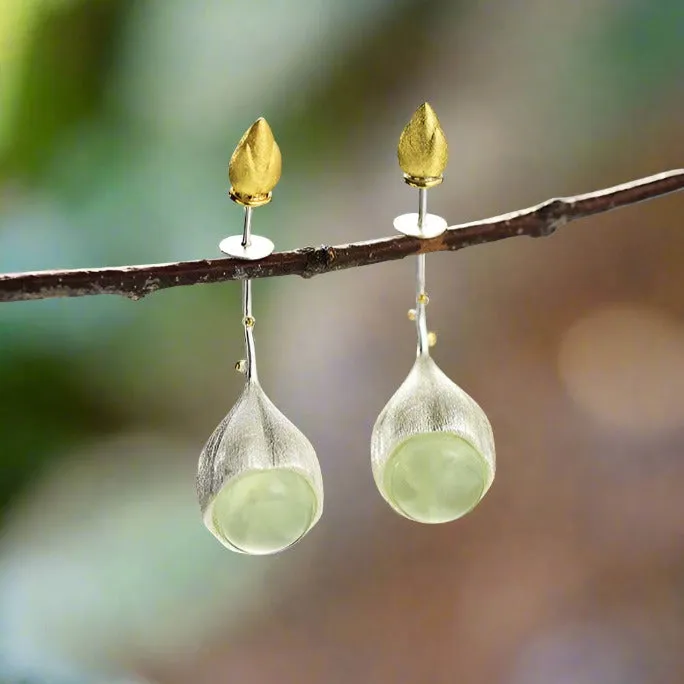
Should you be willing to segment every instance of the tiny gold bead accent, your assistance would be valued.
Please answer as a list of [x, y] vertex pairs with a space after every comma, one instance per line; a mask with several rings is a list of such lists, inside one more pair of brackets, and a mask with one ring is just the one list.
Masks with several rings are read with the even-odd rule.
[[250, 328], [254, 327], [255, 323], [255, 318], [251, 316], [246, 316], [243, 320], [245, 327]]
[[242, 359], [235, 363], [234, 369], [239, 373], [244, 374], [246, 371], [246, 360]]
[[429, 347], [433, 347], [436, 345], [437, 341], [437, 333], [431, 330], [428, 334], [428, 343]]
[[436, 114], [432, 107], [426, 102], [418, 108], [401, 134], [398, 147], [398, 156], [399, 164], [404, 173], [405, 180], [409, 185], [420, 188], [430, 188], [442, 182], [443, 173], [448, 161], [448, 146], [447, 141]]
[[412, 321], [415, 321], [416, 317], [416, 310], [414, 309], [409, 309], [407, 313], [408, 319]]
[[418, 295], [417, 299], [418, 303], [425, 305], [429, 304], [429, 298], [427, 294], [426, 293], [422, 293]]
[[234, 151], [229, 164], [230, 198], [241, 205], [254, 207], [264, 205], [271, 201], [272, 191], [280, 179], [282, 168], [282, 160], [281, 153], [269, 125], [265, 119], [260, 118], [245, 132]]

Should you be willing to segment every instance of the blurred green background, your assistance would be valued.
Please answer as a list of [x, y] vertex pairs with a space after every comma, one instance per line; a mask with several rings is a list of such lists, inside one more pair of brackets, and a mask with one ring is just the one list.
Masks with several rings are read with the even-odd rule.
[[[193, 490], [197, 457], [206, 439], [236, 399], [243, 379], [231, 370], [242, 349], [238, 283], [172, 289], [135, 302], [105, 296], [0, 305], [0, 683], [7, 684], [286, 682], [669, 684], [684, 676], [684, 196], [674, 196], [569, 226], [548, 240], [514, 240], [429, 258], [430, 326], [440, 335], [434, 358], [488, 412], [497, 438], [498, 480], [475, 512], [455, 524], [425, 527], [399, 518], [383, 503], [371, 480], [368, 446], [374, 418], [410, 369], [416, 340], [406, 314], [413, 297], [413, 262], [392, 263], [305, 280], [287, 278], [254, 283], [260, 377], [269, 396], [312, 441], [321, 460], [326, 490], [324, 519], [302, 543], [276, 558], [242, 558], [221, 548], [202, 525]], [[97, 266], [215, 257], [220, 239], [241, 230], [241, 211], [227, 199], [227, 162], [240, 135], [259, 115], [267, 116], [283, 152], [284, 170], [272, 204], [255, 212], [254, 232], [271, 236], [279, 249], [389, 235], [394, 215], [415, 210], [416, 194], [403, 184], [394, 152], [401, 128], [422, 100], [432, 102], [450, 141], [451, 159], [445, 183], [430, 193], [430, 209], [455, 224], [684, 165], [684, 4], [679, 0], [522, 0], [511, 3], [305, 0], [136, 0], [0, 0], [0, 271]]]

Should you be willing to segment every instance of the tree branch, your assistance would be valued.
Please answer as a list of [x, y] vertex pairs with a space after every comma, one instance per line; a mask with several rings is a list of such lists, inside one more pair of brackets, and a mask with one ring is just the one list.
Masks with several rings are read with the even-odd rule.
[[158, 290], [173, 287], [244, 279], [294, 275], [309, 278], [319, 274], [399, 259], [412, 255], [440, 251], [454, 251], [467, 247], [522, 235], [534, 237], [547, 236], [570, 221], [630, 205], [684, 189], [684, 169], [677, 169], [602, 190], [571, 197], [552, 199], [530, 208], [487, 219], [454, 226], [438, 237], [423, 240], [402, 235], [337, 246], [307, 247], [291, 251], [274, 253], [261, 261], [247, 261], [231, 258], [121, 267], [0, 274], [0, 302], [106, 294], [113, 294], [139, 299]]

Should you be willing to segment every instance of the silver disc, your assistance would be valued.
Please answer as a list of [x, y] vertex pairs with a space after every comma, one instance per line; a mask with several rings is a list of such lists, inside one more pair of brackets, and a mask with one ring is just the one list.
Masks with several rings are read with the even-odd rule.
[[274, 250], [274, 243], [267, 238], [256, 235], [251, 235], [249, 246], [243, 246], [242, 241], [243, 237], [239, 234], [225, 238], [219, 244], [220, 251], [229, 256], [247, 260], [260, 260], [270, 255]]
[[424, 219], [422, 228], [419, 228], [418, 223], [419, 214], [415, 213], [411, 213], [398, 216], [394, 220], [393, 225], [396, 230], [406, 235], [422, 238], [432, 238], [441, 234], [446, 230], [448, 225], [446, 220], [439, 216], [431, 214], [426, 214]]

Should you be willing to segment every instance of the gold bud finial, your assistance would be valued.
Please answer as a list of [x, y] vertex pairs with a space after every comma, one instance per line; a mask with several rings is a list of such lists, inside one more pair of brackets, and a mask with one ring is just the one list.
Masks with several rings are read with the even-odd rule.
[[412, 186], [420, 188], [428, 188], [439, 184], [444, 179], [442, 175], [448, 161], [448, 148], [447, 141], [436, 114], [430, 104], [425, 102], [416, 111], [402, 132], [398, 143], [398, 156], [399, 164], [404, 172], [405, 181]]
[[229, 177], [231, 184], [229, 195], [236, 202], [245, 206], [254, 207], [264, 205], [271, 201], [272, 191], [280, 179], [282, 167], [282, 159], [280, 150], [274, 138], [271, 128], [264, 118], [258, 118], [244, 134], [234, 151], [229, 164]]

